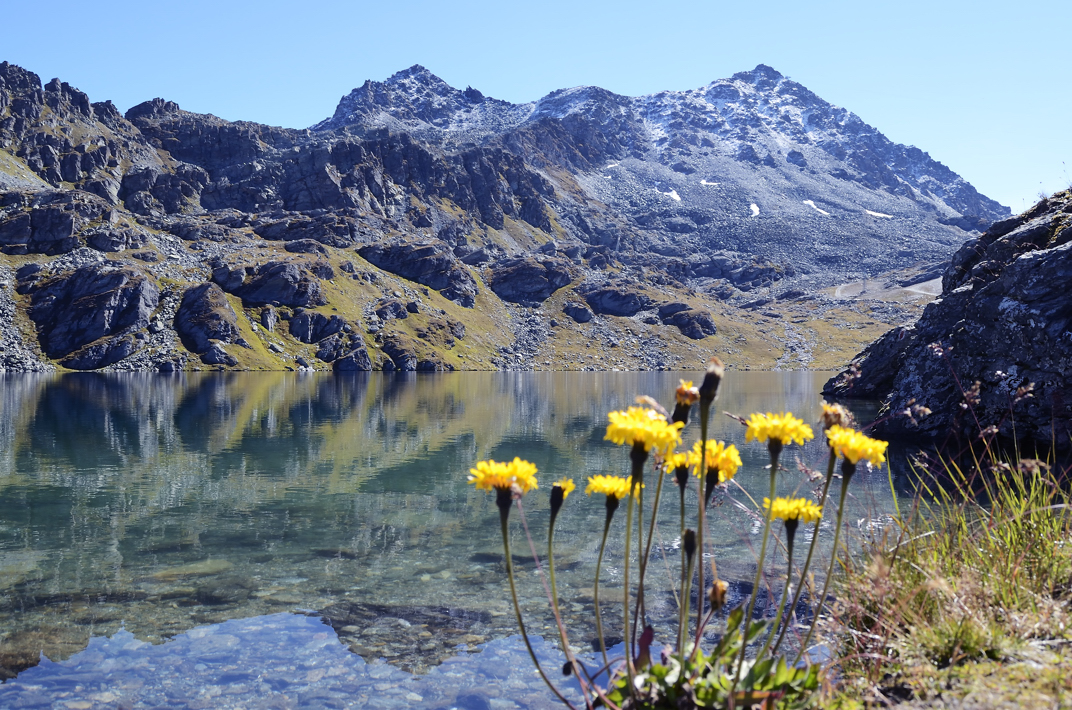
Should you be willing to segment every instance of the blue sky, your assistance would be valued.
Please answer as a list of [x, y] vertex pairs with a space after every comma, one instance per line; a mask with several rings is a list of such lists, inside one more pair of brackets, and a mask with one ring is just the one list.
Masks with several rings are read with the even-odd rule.
[[244, 2], [189, 0], [174, 3], [58, 0], [45, 4], [6, 0], [0, 58], [38, 73], [44, 81], [57, 76], [88, 93], [93, 102], [111, 98], [121, 110], [157, 96], [178, 102], [184, 109], [290, 127], [305, 127], [331, 115], [339, 98], [366, 79], [380, 80], [417, 62], [459, 89], [471, 85], [489, 96], [519, 102], [536, 99], [557, 88], [594, 84], [627, 96], [697, 87], [765, 62], [824, 98], [852, 111], [897, 142], [916, 145], [960, 174], [985, 194], [1018, 211], [1072, 182], [1072, 93], [1070, 89], [1072, 4], [1065, 0], [1022, 0], [1018, 3], [950, 0], [763, 2], [677, 0], [665, 3], [564, 0], [518, 3], [478, 0], [387, 2]]

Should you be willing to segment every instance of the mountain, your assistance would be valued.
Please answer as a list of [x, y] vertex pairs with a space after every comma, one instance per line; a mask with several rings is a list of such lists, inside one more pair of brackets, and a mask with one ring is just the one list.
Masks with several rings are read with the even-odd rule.
[[[197, 366], [440, 369], [501, 367], [672, 367], [697, 348], [753, 356], [753, 367], [789, 340], [814, 338], [750, 323], [749, 310], [795, 299], [797, 316], [818, 317], [837, 307], [820, 289], [945, 259], [968, 237], [1009, 212], [919, 149], [894, 144], [850, 112], [827, 103], [765, 65], [693, 91], [627, 98], [592, 86], [560, 90], [529, 104], [514, 104], [450, 86], [419, 65], [343, 96], [333, 117], [302, 131], [191, 113], [159, 97], [120, 114], [110, 102], [93, 103], [78, 89], [4, 62], [0, 67], [0, 240], [0, 275], [9, 283], [0, 307], [13, 316], [0, 330], [4, 368], [171, 369]], [[885, 305], [878, 329], [908, 317], [912, 309]], [[592, 358], [590, 344], [616, 349], [614, 359]], [[770, 365], [813, 360], [787, 351]]]

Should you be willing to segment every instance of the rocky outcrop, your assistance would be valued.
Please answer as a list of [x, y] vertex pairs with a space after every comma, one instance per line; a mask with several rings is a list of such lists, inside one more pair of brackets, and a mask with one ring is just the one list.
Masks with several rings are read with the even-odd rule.
[[384, 270], [440, 291], [447, 298], [469, 308], [473, 307], [478, 290], [476, 283], [469, 271], [459, 262], [447, 245], [440, 241], [422, 242], [399, 241], [391, 243], [370, 245], [357, 249], [361, 256], [374, 265]]
[[[1067, 445], [1072, 434], [1072, 304], [1068, 293], [1072, 278], [1072, 192], [1065, 191], [1045, 200], [1018, 217], [996, 223], [980, 237], [969, 242], [956, 253], [944, 275], [942, 297], [928, 306], [915, 326], [891, 330], [854, 359], [851, 369], [828, 382], [823, 393], [829, 396], [883, 398], [891, 415], [877, 427], [886, 435], [922, 433], [937, 436], [953, 431], [971, 436], [988, 427], [995, 426], [1000, 433]], [[914, 405], [929, 408], [932, 414], [923, 418], [901, 415]], [[1028, 398], [1023, 388], [1034, 387]]]
[[330, 265], [322, 261], [307, 263], [270, 261], [257, 266], [217, 266], [212, 273], [212, 280], [226, 291], [240, 297], [247, 305], [269, 305], [297, 307], [324, 306], [327, 302], [319, 278], [333, 278], [334, 272]]
[[[664, 307], [659, 310], [660, 319], [663, 324], [677, 326], [680, 332], [691, 339], [698, 340], [717, 332], [715, 324], [709, 312], [701, 309], [686, 308], [674, 308], [668, 312], [664, 313]], [[671, 304], [677, 306], [683, 304]]]
[[238, 325], [237, 317], [222, 289], [216, 283], [204, 283], [190, 288], [185, 291], [174, 320], [174, 326], [185, 347], [192, 352], [202, 355], [212, 350], [209, 360], [204, 360], [208, 364], [222, 364], [215, 361], [220, 359], [218, 348], [212, 347], [217, 343], [232, 343], [247, 347], [246, 341], [241, 337]]
[[541, 303], [557, 290], [569, 284], [574, 277], [571, 262], [564, 258], [549, 256], [526, 256], [518, 258], [503, 260], [492, 267], [488, 286], [503, 300], [530, 306], [535, 306]]
[[653, 299], [637, 284], [625, 282], [618, 282], [591, 288], [584, 293], [585, 300], [595, 313], [616, 316], [632, 316], [640, 311], [652, 307]]
[[[49, 358], [64, 359], [62, 364], [73, 369], [93, 369], [110, 364], [130, 355], [137, 347], [134, 339], [114, 337], [133, 333], [147, 327], [152, 313], [159, 301], [159, 290], [154, 280], [138, 269], [128, 266], [94, 264], [79, 268], [72, 272], [48, 277], [37, 282], [31, 288], [31, 307], [29, 313], [37, 328], [42, 349]], [[95, 345], [83, 352], [77, 351], [91, 344]], [[108, 342], [94, 343], [106, 338]]]

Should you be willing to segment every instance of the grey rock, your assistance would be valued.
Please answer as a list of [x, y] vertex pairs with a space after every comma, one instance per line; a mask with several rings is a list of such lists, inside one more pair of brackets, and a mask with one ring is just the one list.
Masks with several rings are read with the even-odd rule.
[[550, 243], [552, 256], [526, 257], [504, 260], [492, 266], [489, 286], [501, 299], [525, 305], [537, 305], [545, 300], [557, 290], [569, 284], [573, 278], [573, 269], [570, 260], [554, 257], [554, 245]]
[[289, 323], [289, 331], [291, 335], [302, 342], [311, 344], [318, 342], [329, 336], [342, 332], [347, 325], [346, 320], [336, 315], [326, 316], [320, 313], [305, 311], [292, 317]]
[[397, 299], [392, 298], [390, 299], [383, 299], [379, 301], [374, 311], [379, 319], [385, 321], [393, 319], [405, 319], [409, 316], [409, 311], [401, 301]]
[[271, 261], [257, 266], [221, 266], [213, 270], [212, 279], [225, 290], [238, 296], [248, 305], [278, 305], [307, 307], [323, 305], [327, 302], [316, 273], [324, 273], [331, 267], [323, 263], [285, 262]]
[[674, 310], [663, 317], [661, 308], [660, 313], [664, 324], [677, 326], [682, 334], [691, 339], [698, 340], [716, 333], [716, 326], [710, 314], [706, 310], [687, 308], [683, 310]]
[[563, 307], [563, 312], [572, 318], [576, 323], [586, 323], [592, 320], [594, 314], [585, 304], [574, 301], [567, 301]]
[[587, 291], [584, 295], [585, 300], [595, 313], [618, 316], [631, 316], [651, 306], [653, 300], [644, 290], [635, 284], [625, 283], [616, 283], [608, 285], [597, 287]]
[[[1019, 217], [998, 223], [957, 251], [944, 275], [942, 297], [928, 306], [914, 327], [892, 329], [855, 358], [849, 370], [830, 380], [823, 389], [827, 396], [883, 398], [892, 416], [882, 419], [875, 429], [882, 435], [978, 436], [978, 427], [996, 427], [1001, 434], [1066, 446], [1072, 438], [1072, 415], [1063, 403], [1072, 400], [1072, 314], [1067, 291], [1072, 277], [1072, 192], [1066, 191], [1045, 199]], [[977, 401], [967, 402], [963, 391], [979, 382]], [[1032, 397], [1017, 400], [1019, 387], [1034, 386]], [[920, 418], [910, 407], [927, 406], [932, 414]]]
[[146, 327], [159, 299], [159, 290], [154, 280], [133, 267], [96, 264], [80, 267], [71, 273], [54, 276], [39, 284], [32, 290], [30, 316], [36, 325], [43, 350], [51, 358], [63, 357], [100, 338]]
[[227, 299], [222, 289], [215, 283], [204, 283], [190, 288], [185, 291], [174, 320], [174, 326], [185, 347], [193, 353], [203, 354], [210, 350], [214, 341], [248, 346], [245, 340], [241, 337], [236, 314]]
[[332, 369], [336, 372], [345, 372], [368, 371], [372, 370], [372, 363], [367, 351], [364, 347], [362, 347], [334, 360]]
[[466, 268], [460, 264], [446, 244], [437, 240], [430, 242], [415, 242], [403, 241], [365, 246], [358, 249], [361, 256], [379, 268], [438, 290], [446, 297], [466, 307], [473, 307], [477, 289], [476, 282]]

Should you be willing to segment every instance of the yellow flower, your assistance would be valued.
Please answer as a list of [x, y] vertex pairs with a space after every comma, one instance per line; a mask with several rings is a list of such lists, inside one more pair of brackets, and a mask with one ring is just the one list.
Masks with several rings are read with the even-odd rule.
[[575, 489], [575, 484], [571, 479], [563, 478], [553, 484], [552, 486], [561, 488], [563, 492], [562, 495], [563, 499], [567, 498], [570, 493]]
[[[707, 444], [706, 469], [710, 471], [718, 471], [718, 483], [724, 483], [732, 479], [742, 464], [738, 449], [732, 444], [727, 446], [722, 442], [708, 440]], [[694, 474], [700, 477], [701, 447], [701, 442], [696, 442], [689, 454], [690, 463], [694, 468]]]
[[665, 467], [667, 472], [672, 472], [679, 468], [684, 468], [691, 465], [691, 456], [687, 453], [679, 452], [670, 455], [667, 459]]
[[822, 509], [807, 499], [803, 498], [789, 499], [778, 496], [772, 504], [769, 498], [764, 498], [764, 508], [771, 511], [772, 519], [780, 519], [784, 521], [796, 520], [805, 523], [818, 522], [822, 514]]
[[604, 475], [598, 475], [587, 478], [589, 482], [584, 492], [588, 495], [602, 493], [608, 496], [617, 499], [621, 499], [629, 495], [631, 482], [629, 478]]
[[468, 483], [474, 483], [477, 489], [486, 491], [510, 489], [515, 483], [523, 494], [538, 487], [535, 476], [537, 469], [535, 465], [516, 456], [513, 461], [508, 463], [497, 462], [492, 460], [478, 462], [476, 468], [471, 468]]
[[873, 439], [854, 430], [839, 426], [834, 426], [826, 430], [828, 441], [836, 456], [840, 456], [855, 464], [861, 460], [866, 459], [876, 466], [880, 465], [883, 461], [888, 442]]
[[629, 445], [642, 444], [646, 452], [654, 448], [663, 451], [670, 451], [680, 440], [680, 431], [683, 426], [681, 422], [668, 423], [663, 415], [650, 408], [630, 407], [624, 411], [613, 411], [608, 414], [609, 422], [605, 439], [615, 443]]
[[768, 438], [777, 440], [784, 445], [793, 441], [800, 445], [814, 437], [811, 427], [790, 413], [768, 414], [753, 413], [747, 422], [746, 441], [754, 441], [765, 442]]

